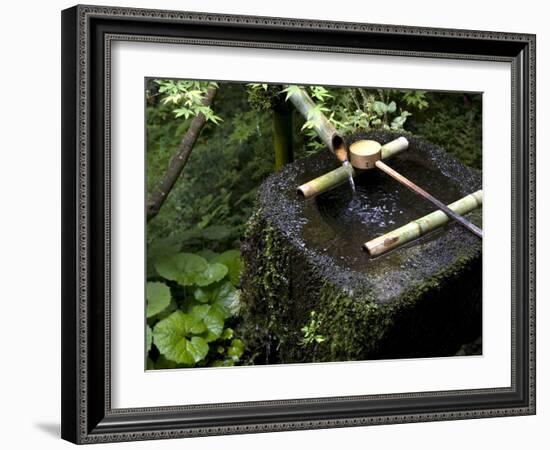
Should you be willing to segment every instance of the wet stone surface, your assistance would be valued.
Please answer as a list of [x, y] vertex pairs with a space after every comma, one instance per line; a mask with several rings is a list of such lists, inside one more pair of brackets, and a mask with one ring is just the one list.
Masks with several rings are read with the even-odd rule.
[[[434, 206], [382, 172], [376, 169], [362, 173], [355, 179], [355, 194], [346, 183], [315, 198], [315, 205], [325, 223], [334, 230], [335, 237], [329, 241], [317, 238], [316, 228], [319, 224], [304, 226], [302, 235], [311, 245], [344, 261], [349, 268], [359, 271], [368, 270], [370, 258], [362, 249], [363, 243], [380, 235], [397, 228], [434, 211]], [[462, 197], [459, 189], [452, 180], [422, 161], [416, 153], [410, 153], [394, 159], [390, 162], [392, 168], [422, 187], [427, 191], [447, 204]], [[437, 238], [438, 233], [432, 233], [424, 238], [425, 241]]]

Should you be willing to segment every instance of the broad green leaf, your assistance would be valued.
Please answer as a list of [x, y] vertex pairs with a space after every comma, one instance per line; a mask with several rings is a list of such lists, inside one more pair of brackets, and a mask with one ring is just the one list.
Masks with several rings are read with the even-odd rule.
[[376, 114], [380, 116], [384, 115], [388, 110], [388, 106], [384, 103], [380, 101], [375, 101], [373, 104], [373, 109]]
[[158, 322], [154, 328], [153, 333], [154, 342], [160, 353], [168, 359], [178, 363], [191, 365], [196, 363], [204, 358], [208, 352], [208, 344], [204, 339], [197, 336], [191, 336], [195, 327], [201, 322], [191, 315], [187, 315], [180, 310], [178, 310], [165, 319]]
[[224, 323], [224, 318], [221, 312], [207, 304], [193, 306], [188, 314], [193, 320], [195, 324], [191, 329], [193, 334], [200, 334], [206, 331], [208, 332], [206, 338], [207, 341], [211, 341], [217, 339], [223, 331]]
[[199, 305], [191, 308], [191, 309], [187, 315], [190, 319], [189, 328], [190, 333], [195, 334], [200, 334], [206, 331], [206, 324], [204, 323], [204, 319], [208, 313], [211, 305]]
[[391, 101], [388, 106], [387, 108], [387, 112], [390, 113], [394, 113], [396, 111], [397, 107], [395, 101]]
[[209, 344], [202, 338], [197, 336], [193, 336], [189, 342], [188, 340], [187, 350], [192, 356], [195, 363], [200, 361], [205, 358], [207, 354], [209, 349]]
[[211, 341], [219, 338], [224, 330], [224, 318], [221, 312], [214, 308], [210, 308], [208, 314], [204, 317], [203, 321], [208, 331], [207, 340]]
[[229, 276], [231, 281], [234, 286], [238, 286], [240, 279], [240, 275], [243, 269], [243, 263], [240, 254], [239, 250], [229, 250], [219, 255], [212, 260], [213, 263], [219, 263], [223, 264], [228, 267]]
[[213, 293], [212, 289], [204, 288], [196, 288], [194, 292], [194, 297], [198, 302], [202, 303], [206, 303], [210, 302]]
[[205, 303], [209, 303], [216, 310], [220, 312], [222, 317], [226, 319], [236, 314], [239, 308], [239, 301], [238, 290], [228, 281], [226, 281], [221, 284], [216, 285], [215, 287], [201, 288], [194, 289], [194, 297], [198, 302]]
[[224, 278], [228, 272], [228, 268], [224, 265], [219, 263], [208, 264], [208, 267], [202, 272], [196, 274], [193, 282], [199, 286], [207, 286], [220, 280]]
[[194, 321], [192, 322], [202, 321], [207, 314], [210, 309], [210, 305], [197, 305], [192, 307], [189, 311], [188, 316]]
[[209, 267], [208, 262], [203, 258], [197, 255], [189, 253], [180, 253], [164, 258], [159, 258], [155, 264], [155, 267], [160, 276], [168, 280], [177, 281], [180, 285], [187, 286], [195, 284], [197, 276], [202, 275]]
[[239, 308], [239, 301], [238, 292], [230, 282], [226, 282], [212, 291], [211, 303], [212, 307], [219, 311], [224, 318], [226, 319], [236, 314]]
[[229, 356], [235, 361], [237, 361], [242, 355], [244, 350], [244, 346], [243, 342], [239, 339], [233, 339], [230, 346], [227, 351], [228, 356]]
[[148, 282], [146, 286], [147, 308], [146, 314], [148, 318], [160, 313], [164, 310], [169, 306], [171, 300], [171, 296], [170, 289], [165, 283], [159, 282]]

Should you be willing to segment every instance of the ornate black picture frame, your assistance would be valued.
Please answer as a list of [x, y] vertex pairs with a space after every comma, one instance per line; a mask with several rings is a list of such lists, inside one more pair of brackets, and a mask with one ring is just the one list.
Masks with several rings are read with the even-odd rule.
[[[89, 6], [76, 6], [62, 12], [62, 416], [62, 438], [80, 444], [89, 443], [275, 431], [535, 414], [535, 36], [528, 34], [408, 27], [403, 26], [334, 22]], [[510, 62], [512, 69], [512, 299], [511, 386], [503, 388], [284, 400], [205, 405], [117, 409], [111, 408], [110, 301], [110, 180], [109, 152], [110, 46], [114, 40], [133, 40], [162, 43], [186, 43], [284, 49]]]

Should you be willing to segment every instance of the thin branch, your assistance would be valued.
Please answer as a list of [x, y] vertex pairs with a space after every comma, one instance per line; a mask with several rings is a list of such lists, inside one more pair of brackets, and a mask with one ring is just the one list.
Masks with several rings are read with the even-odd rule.
[[[150, 195], [147, 206], [147, 220], [149, 221], [156, 216], [180, 175], [187, 162], [193, 148], [206, 122], [206, 118], [203, 113], [199, 113], [193, 119], [186, 133], [181, 142], [177, 152], [171, 161], [162, 179], [154, 192]], [[203, 106], [209, 107], [212, 103], [217, 92], [217, 87], [210, 87], [207, 91], [206, 95], [203, 101]]]

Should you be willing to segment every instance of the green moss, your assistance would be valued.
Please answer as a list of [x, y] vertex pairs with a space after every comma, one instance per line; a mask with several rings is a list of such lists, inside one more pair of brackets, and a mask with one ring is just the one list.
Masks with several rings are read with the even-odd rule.
[[[465, 246], [459, 257], [451, 264], [428, 278], [418, 277], [413, 269], [402, 269], [409, 280], [407, 289], [387, 303], [381, 304], [373, 291], [366, 290], [360, 295], [354, 294], [326, 280], [317, 266], [311, 264], [301, 249], [294, 249], [263, 215], [259, 209], [249, 221], [243, 253], [245, 268], [243, 276], [243, 298], [246, 329], [245, 333], [250, 363], [276, 363], [341, 361], [454, 354], [464, 332], [460, 325], [461, 321], [472, 322], [472, 305], [477, 301], [469, 283], [482, 285], [477, 280], [481, 275], [481, 259], [479, 249]], [[320, 343], [314, 340], [304, 343], [303, 329], [311, 322], [311, 310], [316, 312], [315, 333], [324, 338]], [[474, 340], [478, 331], [474, 322], [471, 334]], [[373, 275], [373, 282], [383, 275]]]
[[252, 359], [262, 358], [270, 358], [271, 346], [275, 347], [279, 346], [289, 338], [290, 334], [284, 318], [288, 313], [289, 297], [289, 257], [281, 238], [272, 225], [262, 218], [261, 210], [258, 210], [251, 218], [247, 224], [246, 239], [248, 243], [244, 252], [245, 269], [242, 277], [243, 283], [243, 291], [242, 300], [244, 307], [248, 353]]
[[348, 294], [331, 284], [327, 283], [322, 286], [319, 297], [318, 317], [319, 323], [318, 331], [327, 339], [319, 346], [317, 359], [325, 361], [350, 360], [360, 359], [362, 355], [372, 351], [383, 332], [383, 309], [368, 299], [352, 299]]

